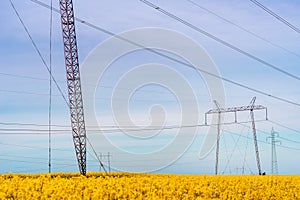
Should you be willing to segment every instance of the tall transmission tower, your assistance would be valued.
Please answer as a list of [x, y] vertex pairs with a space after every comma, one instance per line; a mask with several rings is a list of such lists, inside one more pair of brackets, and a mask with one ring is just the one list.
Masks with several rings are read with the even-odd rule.
[[61, 19], [62, 35], [63, 39], [65, 60], [66, 72], [68, 91], [71, 124], [73, 140], [80, 173], [84, 175], [86, 174], [86, 132], [85, 125], [83, 104], [81, 86], [79, 67], [78, 54], [75, 27], [73, 4], [72, 0], [59, 0]]
[[272, 152], [271, 166], [272, 174], [278, 174], [278, 167], [276, 151], [276, 143], [282, 144], [281, 143], [281, 141], [275, 139], [279, 136], [279, 133], [274, 131], [274, 129], [272, 126], [271, 135], [270, 137], [267, 137], [267, 141], [271, 140], [271, 154]]
[[250, 111], [252, 126], [253, 135], [255, 151], [256, 153], [256, 159], [258, 170], [259, 175], [261, 175], [262, 174], [261, 169], [258, 146], [257, 141], [257, 136], [256, 132], [254, 114], [254, 110], [265, 110], [265, 116], [267, 121], [267, 108], [261, 105], [255, 105], [255, 103], [256, 97], [254, 97], [248, 106], [235, 107], [227, 108], [220, 108], [217, 102], [215, 100], [214, 103], [215, 103], [217, 107], [216, 109], [212, 109], [205, 113], [205, 123], [207, 126], [207, 115], [212, 114], [218, 114], [218, 125], [217, 132], [218, 130], [217, 137], [216, 160], [215, 173], [216, 174], [218, 174], [218, 165], [219, 147], [219, 143], [221, 126], [220, 122], [221, 114], [224, 113], [234, 113], [234, 117], [235, 123], [238, 123], [237, 116], [237, 112], [246, 111]]

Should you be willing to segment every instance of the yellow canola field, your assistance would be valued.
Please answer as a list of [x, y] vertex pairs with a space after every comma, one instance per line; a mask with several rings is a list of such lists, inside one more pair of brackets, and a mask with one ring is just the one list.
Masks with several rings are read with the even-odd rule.
[[174, 199], [255, 199], [300, 199], [300, 176], [232, 176], [222, 175], [218, 176], [204, 175], [176, 175], [117, 173], [113, 173], [106, 175], [102, 173], [88, 173], [87, 177], [76, 174], [71, 174], [57, 173], [59, 174], [19, 175], [8, 174], [6, 175], [0, 175], [0, 199], [77, 199]]

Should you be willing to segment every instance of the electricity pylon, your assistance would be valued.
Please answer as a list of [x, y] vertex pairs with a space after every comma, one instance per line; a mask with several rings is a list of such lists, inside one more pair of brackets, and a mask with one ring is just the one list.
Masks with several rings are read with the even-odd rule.
[[272, 174], [278, 174], [278, 167], [276, 151], [276, 143], [282, 144], [281, 143], [281, 141], [275, 139], [279, 136], [279, 133], [274, 131], [274, 129], [272, 126], [271, 135], [272, 136], [268, 137], [267, 138], [268, 143], [271, 138], [271, 154], [272, 152], [271, 166]]
[[255, 123], [254, 114], [254, 110], [265, 110], [265, 116], [267, 121], [267, 108], [261, 105], [255, 105], [255, 103], [256, 97], [254, 97], [248, 106], [235, 107], [227, 108], [220, 108], [217, 102], [215, 100], [214, 103], [215, 103], [217, 107], [216, 109], [212, 109], [205, 113], [205, 123], [207, 126], [207, 115], [210, 114], [218, 114], [218, 127], [217, 140], [216, 159], [215, 174], [219, 173], [218, 172], [218, 165], [219, 145], [219, 140], [220, 132], [221, 128], [220, 119], [222, 113], [234, 113], [235, 124], [236, 123], [238, 123], [237, 116], [237, 112], [244, 111], [250, 111], [252, 126], [253, 135], [255, 151], [256, 153], [256, 159], [258, 170], [258, 174], [260, 175], [262, 174], [261, 169], [259, 154], [258, 146], [257, 141], [257, 137]]
[[61, 19], [61, 23], [63, 40], [65, 60], [66, 73], [68, 90], [70, 113], [71, 125], [73, 140], [74, 145], [79, 168], [81, 174], [86, 175], [86, 132], [85, 125], [83, 104], [81, 86], [79, 67], [78, 54], [77, 42], [76, 38], [75, 25], [74, 13], [72, 0], [59, 0]]

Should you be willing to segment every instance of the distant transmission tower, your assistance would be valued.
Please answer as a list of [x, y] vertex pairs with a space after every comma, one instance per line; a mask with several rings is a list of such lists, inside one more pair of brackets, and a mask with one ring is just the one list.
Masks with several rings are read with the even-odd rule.
[[268, 143], [271, 138], [271, 151], [272, 155], [271, 166], [272, 174], [278, 174], [278, 167], [276, 151], [276, 143], [282, 144], [281, 143], [281, 141], [275, 139], [279, 136], [279, 133], [274, 131], [274, 130], [273, 126], [271, 132], [271, 137], [268, 137], [267, 139]]
[[219, 144], [220, 134], [221, 126], [220, 128], [220, 123], [221, 113], [234, 113], [235, 119], [235, 123], [239, 123], [237, 121], [237, 112], [244, 111], [250, 111], [252, 126], [254, 142], [255, 150], [256, 154], [256, 158], [259, 176], [260, 175], [262, 174], [261, 169], [257, 140], [257, 136], [256, 132], [254, 116], [254, 110], [265, 110], [266, 121], [267, 119], [267, 108], [261, 105], [255, 105], [255, 103], [256, 97], [254, 97], [248, 106], [235, 107], [229, 108], [220, 108], [219, 104], [215, 101], [214, 102], [217, 108], [215, 109], [209, 110], [209, 111], [205, 113], [205, 123], [207, 126], [207, 115], [210, 114], [218, 114], [218, 125], [217, 132], [218, 130], [217, 136], [217, 140], [216, 157], [215, 174], [218, 174]]
[[99, 154], [98, 159], [101, 163], [100, 162], [100, 166], [99, 170], [101, 171], [101, 165], [106, 173], [107, 172], [104, 167], [103, 162], [102, 164], [102, 160], [106, 158], [107, 159], [108, 171], [109, 172], [111, 172], [110, 160], [111, 156], [110, 152], [108, 152], [107, 155], [100, 153], [100, 156]]

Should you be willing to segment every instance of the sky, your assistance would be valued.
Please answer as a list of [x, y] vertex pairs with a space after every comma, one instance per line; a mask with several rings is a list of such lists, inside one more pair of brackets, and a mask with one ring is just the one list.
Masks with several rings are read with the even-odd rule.
[[[240, 84], [295, 103], [299, 103], [300, 93], [297, 80], [229, 48], [193, 29], [169, 17], [138, 0], [124, 1], [117, 0], [103, 1], [89, 0], [85, 1], [74, 1], [75, 16], [86, 23], [76, 22], [76, 30], [81, 71], [87, 133], [90, 142], [88, 146], [87, 165], [88, 171], [100, 171], [99, 163], [95, 156], [95, 151], [108, 171], [109, 161], [112, 171], [130, 171], [160, 173], [214, 174], [216, 147], [212, 144], [206, 157], [200, 157], [200, 152], [209, 137], [215, 138], [216, 126], [203, 126], [205, 113], [209, 110], [215, 108], [213, 95], [216, 91], [216, 84], [223, 88], [218, 98], [224, 93], [225, 101], [221, 104], [224, 108], [250, 105], [251, 98], [256, 97], [256, 104], [265, 106], [268, 110], [268, 121], [263, 111], [256, 111], [255, 115], [260, 159], [262, 170], [268, 174], [271, 172], [272, 157], [270, 139], [272, 127], [277, 132], [276, 147], [278, 170], [280, 174], [299, 174], [300, 130], [298, 119], [300, 112], [300, 106], [286, 102], [249, 90], [219, 79], [209, 81], [209, 76], [179, 63], [199, 64], [206, 69], [213, 69], [222, 77]], [[0, 1], [1, 11], [0, 54], [0, 173], [35, 173], [48, 172], [49, 154], [49, 73], [41, 60], [8, 0]], [[300, 77], [300, 35], [250, 1], [233, 0], [229, 1], [204, 1], [200, 0], [164, 1], [152, 0], [151, 2], [159, 7], [222, 40], [268, 63], [297, 77]], [[238, 121], [242, 124], [234, 124], [234, 118], [232, 114], [223, 115], [223, 124], [221, 128], [219, 162], [219, 173], [228, 174], [237, 173], [256, 174], [257, 170], [252, 131], [249, 112], [238, 113]], [[51, 171], [56, 172], [78, 171], [70, 127], [69, 110], [57, 87], [52, 83], [51, 121], [53, 130], [51, 136]], [[29, 0], [21, 1], [13, 0], [14, 5], [48, 65], [50, 56], [50, 10]], [[53, 12], [52, 35], [52, 73], [66, 98], [67, 92], [60, 18], [59, 13]], [[295, 26], [300, 27], [299, 1], [284, 1], [259, 0], [262, 4]], [[176, 62], [144, 49], [133, 47], [104, 32], [88, 26], [88, 23], [156, 49], [155, 51], [181, 61]], [[208, 124], [214, 124], [217, 116], [208, 116]], [[53, 7], [58, 8], [58, 1], [53, 1]], [[156, 31], [165, 30], [162, 34], [155, 35]], [[51, 1], [40, 0], [48, 5]], [[91, 66], [96, 67], [89, 72]]]

